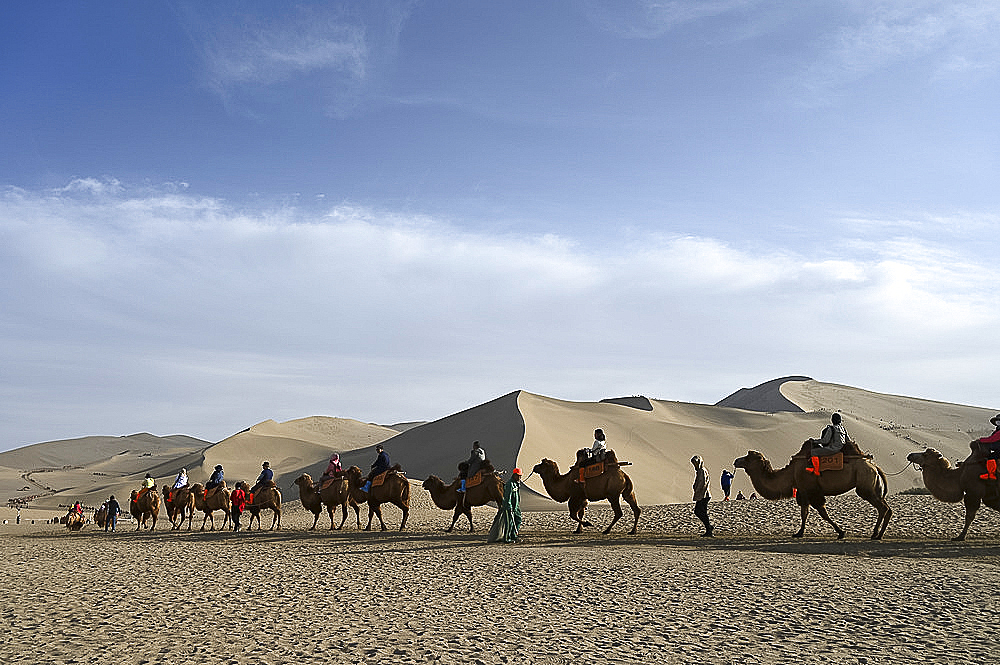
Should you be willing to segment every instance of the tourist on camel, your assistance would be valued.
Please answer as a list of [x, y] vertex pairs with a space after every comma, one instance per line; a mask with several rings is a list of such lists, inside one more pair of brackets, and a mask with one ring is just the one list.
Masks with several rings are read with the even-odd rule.
[[459, 464], [460, 476], [460, 488], [456, 491], [463, 494], [466, 490], [466, 484], [467, 478], [474, 476], [482, 467], [486, 460], [486, 452], [480, 445], [479, 441], [473, 441], [472, 448], [468, 461], [464, 464]]
[[599, 428], [594, 431], [594, 443], [590, 449], [580, 449], [577, 453], [577, 460], [579, 471], [579, 477], [576, 482], [585, 483], [584, 470], [585, 467], [595, 462], [603, 461], [607, 452], [607, 448], [606, 437], [602, 429]]
[[833, 413], [831, 419], [831, 424], [825, 427], [819, 439], [808, 439], [811, 444], [811, 458], [812, 466], [805, 470], [820, 476], [819, 463], [819, 457], [831, 455], [841, 452], [846, 443], [854, 443], [842, 422], [842, 417], [840, 413]]
[[339, 454], [335, 452], [331, 455], [327, 468], [320, 477], [319, 488], [329, 479], [341, 476], [344, 474], [340, 460]]
[[146, 473], [141, 486], [140, 490], [137, 494], [136, 499], [141, 497], [155, 487], [155, 481], [148, 472]]
[[214, 472], [213, 472], [205, 486], [206, 496], [208, 495], [208, 492], [217, 488], [223, 484], [224, 480], [224, 473], [223, 466], [220, 464], [215, 466]]
[[268, 460], [262, 463], [262, 471], [259, 475], [254, 486], [250, 488], [249, 493], [251, 496], [267, 483], [273, 482], [273, 472], [270, 468]]
[[189, 482], [187, 472], [185, 468], [182, 468], [177, 475], [174, 483], [173, 484], [172, 489], [180, 489], [188, 486]]
[[996, 429], [991, 435], [973, 441], [973, 450], [978, 445], [981, 452], [985, 453], [987, 457], [986, 462], [987, 473], [981, 475], [980, 478], [997, 480], [997, 474], [998, 458], [1000, 458], [1000, 413], [989, 420], [994, 425]]
[[383, 445], [377, 444], [376, 449], [378, 454], [376, 460], [371, 466], [371, 470], [368, 476], [365, 484], [361, 489], [362, 493], [370, 491], [372, 481], [376, 476], [389, 470], [391, 466], [391, 462], [389, 456], [384, 450]]

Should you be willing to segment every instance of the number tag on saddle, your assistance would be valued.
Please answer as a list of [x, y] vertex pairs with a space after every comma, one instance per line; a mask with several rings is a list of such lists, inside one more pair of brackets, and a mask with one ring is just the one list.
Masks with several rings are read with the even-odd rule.
[[605, 463], [601, 461], [583, 468], [583, 475], [584, 479], [594, 478], [604, 474], [605, 467]]
[[828, 470], [843, 470], [843, 453], [839, 452], [832, 455], [819, 457], [819, 468], [820, 472]]

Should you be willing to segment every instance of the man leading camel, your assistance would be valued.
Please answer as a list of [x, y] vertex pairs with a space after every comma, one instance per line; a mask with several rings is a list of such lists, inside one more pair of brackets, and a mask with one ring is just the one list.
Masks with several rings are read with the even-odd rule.
[[831, 418], [831, 424], [826, 426], [823, 431], [820, 439], [808, 439], [812, 445], [811, 452], [812, 467], [809, 467], [805, 470], [818, 476], [820, 475], [819, 464], [819, 457], [831, 455], [841, 452], [845, 444], [853, 442], [842, 422], [841, 413], [834, 413]]

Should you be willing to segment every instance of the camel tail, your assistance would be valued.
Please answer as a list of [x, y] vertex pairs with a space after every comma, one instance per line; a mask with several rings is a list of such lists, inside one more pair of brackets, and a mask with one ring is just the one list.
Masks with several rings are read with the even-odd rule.
[[409, 508], [410, 494], [410, 484], [408, 480], [404, 480], [403, 489], [402, 488], [401, 498], [403, 505]]
[[887, 476], [881, 468], [876, 466], [876, 468], [881, 485], [881, 497], [884, 501], [888, 493], [888, 487]]

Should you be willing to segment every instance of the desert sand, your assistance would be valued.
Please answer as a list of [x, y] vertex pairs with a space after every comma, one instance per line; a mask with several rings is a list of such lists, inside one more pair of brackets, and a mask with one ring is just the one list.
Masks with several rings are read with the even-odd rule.
[[[425, 493], [414, 492], [415, 506], [406, 532], [359, 532], [350, 521], [344, 531], [307, 531], [312, 516], [290, 505], [283, 530], [247, 533], [183, 531], [130, 532], [135, 524], [123, 522], [118, 533], [106, 534], [90, 524], [77, 534], [53, 525], [0, 526], [0, 569], [8, 589], [1, 625], [7, 637], [1, 662], [92, 663], [638, 663], [994, 663], [995, 567], [1000, 520], [992, 510], [980, 516], [965, 544], [948, 540], [958, 529], [962, 509], [924, 496], [890, 497], [896, 514], [883, 542], [865, 540], [874, 512], [855, 497], [833, 498], [830, 510], [848, 526], [852, 536], [841, 542], [813, 515], [806, 539], [793, 540], [798, 511], [793, 502], [733, 501], [709, 506], [720, 536], [701, 539], [690, 505], [646, 506], [638, 535], [599, 535], [595, 527], [581, 536], [570, 535], [570, 519], [561, 512], [527, 512], [520, 544], [487, 546], [484, 537], [494, 510], [476, 508], [477, 533], [443, 533], [449, 514], [430, 508]], [[591, 512], [597, 527], [608, 522], [608, 508]], [[390, 507], [385, 512], [390, 525], [398, 525], [399, 512]]]
[[[9, 498], [34, 497], [15, 525], [15, 510], [0, 507], [0, 570], [8, 588], [0, 626], [8, 636], [0, 662], [91, 663], [420, 663], [876, 663], [992, 663], [1000, 514], [984, 507], [963, 544], [949, 541], [961, 530], [964, 506], [897, 492], [924, 485], [905, 454], [932, 445], [955, 462], [968, 455], [970, 440], [993, 431], [988, 422], [996, 410], [877, 393], [790, 376], [738, 391], [715, 406], [630, 397], [594, 402], [570, 402], [519, 391], [437, 421], [398, 429], [320, 415], [282, 423], [267, 420], [215, 444], [184, 436], [89, 437], [0, 453], [0, 488]], [[792, 501], [720, 501], [719, 473], [752, 448], [782, 466], [808, 436], [817, 436], [837, 409], [853, 435], [889, 475], [891, 519], [883, 542], [869, 541], [875, 510], [852, 494], [829, 499], [830, 513], [850, 534], [842, 541], [813, 513], [802, 540], [789, 537], [798, 527], [799, 509]], [[77, 534], [46, 522], [77, 500], [94, 508], [112, 492], [124, 499], [148, 471], [161, 486], [186, 466], [193, 482], [203, 482], [215, 464], [224, 464], [229, 482], [254, 479], [264, 459], [270, 461], [285, 498], [282, 531], [243, 533], [192, 531], [171, 531], [163, 516], [156, 532], [134, 532], [135, 522], [122, 521], [118, 533], [106, 534], [90, 524]], [[351, 520], [343, 531], [331, 531], [324, 513], [315, 532], [291, 482], [304, 471], [318, 478], [332, 450], [366, 470], [380, 441], [412, 482], [412, 511], [405, 533], [397, 532], [399, 511], [384, 505], [389, 532], [360, 532]], [[595, 525], [576, 537], [565, 507], [551, 502], [531, 468], [544, 456], [566, 468], [600, 426], [632, 478], [643, 513], [635, 537], [626, 534], [632, 520], [623, 519], [607, 537], [599, 532], [612, 518], [607, 503], [593, 504], [587, 515]], [[451, 512], [434, 509], [420, 481], [432, 474], [449, 479], [476, 439], [496, 466], [507, 473], [517, 465], [524, 470], [522, 542], [487, 546], [485, 539], [495, 508], [475, 508], [475, 534], [463, 520], [447, 535]], [[700, 538], [700, 524], [691, 512], [692, 454], [702, 455], [711, 474], [716, 539]], [[753, 492], [745, 472], [737, 472], [732, 494]]]

